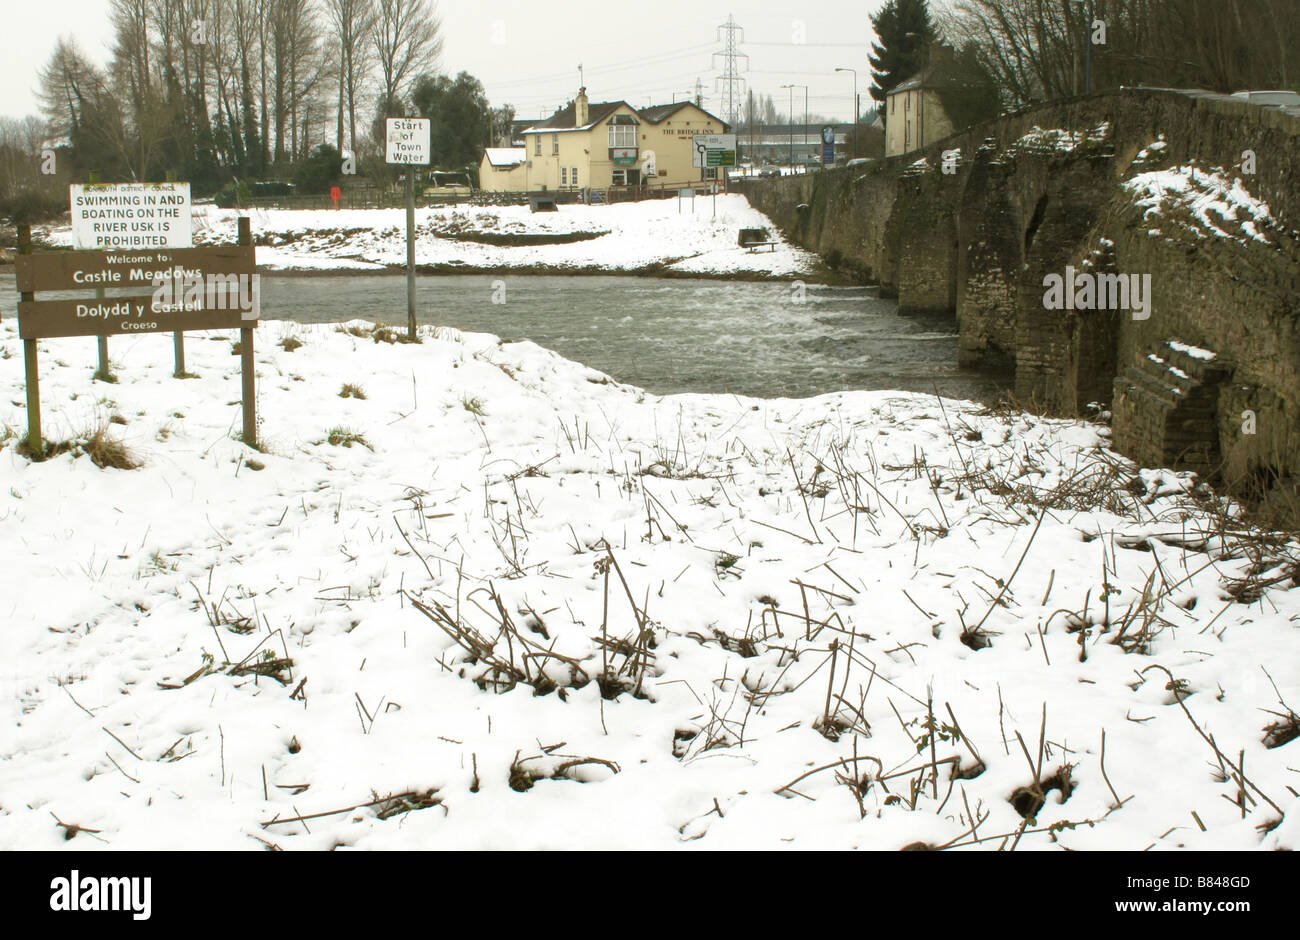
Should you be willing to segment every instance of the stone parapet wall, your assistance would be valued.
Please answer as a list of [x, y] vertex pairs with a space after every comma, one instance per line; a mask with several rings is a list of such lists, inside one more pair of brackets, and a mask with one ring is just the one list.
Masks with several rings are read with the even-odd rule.
[[[1016, 366], [1016, 396], [1067, 415], [1114, 403], [1116, 447], [1141, 462], [1221, 471], [1230, 478], [1261, 471], [1300, 476], [1300, 214], [1300, 118], [1223, 97], [1137, 89], [1076, 99], [1004, 116], [905, 157], [772, 180], [748, 180], [739, 188], [791, 238], [852, 279], [880, 284], [883, 296], [896, 295], [902, 312], [950, 311], [956, 319], [962, 365]], [[1123, 183], [1138, 173], [1189, 168], [1239, 182], [1246, 197], [1266, 204], [1271, 216], [1260, 238], [1205, 236], [1211, 224], [1239, 234], [1232, 219], [1147, 215]], [[1044, 306], [1044, 277], [1075, 271], [1150, 275], [1150, 313], [1144, 318], [1128, 310], [1055, 310]], [[1143, 384], [1150, 353], [1169, 352], [1168, 340], [1216, 351], [1218, 364], [1175, 406]], [[1257, 417], [1254, 434], [1243, 432], [1245, 411]], [[1256, 163], [1254, 175], [1241, 173], [1247, 150]], [[949, 172], [944, 172], [945, 152], [958, 151]]]

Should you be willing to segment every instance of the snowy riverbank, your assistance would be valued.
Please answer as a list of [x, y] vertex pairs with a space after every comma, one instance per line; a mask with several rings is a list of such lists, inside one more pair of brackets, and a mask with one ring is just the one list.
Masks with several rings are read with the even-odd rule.
[[[1300, 773], [1287, 707], [1300, 705], [1296, 548], [1242, 533], [1172, 473], [1135, 471], [1104, 449], [1104, 430], [904, 393], [846, 393], [802, 401], [646, 395], [531, 344], [438, 330], [415, 347], [325, 328], [266, 323], [257, 331], [263, 454], [237, 443], [239, 380], [229, 334], [190, 334], [187, 359], [198, 380], [174, 380], [165, 336], [114, 342], [119, 384], [92, 383], [93, 340], [41, 341], [46, 436], [63, 440], [102, 426], [143, 464], [136, 470], [102, 469], [69, 453], [32, 465], [9, 438], [0, 450], [3, 713], [0, 719], [0, 849], [264, 848], [864, 847], [1199, 849], [1300, 848]], [[11, 321], [0, 324], [0, 426], [23, 428], [21, 349]]]
[[[564, 205], [555, 213], [532, 213], [527, 206], [447, 207], [417, 209], [416, 265], [427, 272], [633, 273], [733, 277], [796, 277], [814, 272], [817, 257], [786, 242], [763, 214], [750, 207], [744, 196], [732, 194], [684, 200], [670, 199], [600, 206]], [[319, 211], [309, 210], [226, 210], [200, 205], [194, 211], [195, 244], [233, 243], [239, 214], [251, 215], [260, 268], [270, 271], [378, 271], [406, 265], [404, 209]], [[768, 228], [777, 246], [751, 253], [737, 245], [739, 228]], [[45, 235], [53, 245], [71, 245], [71, 230], [64, 226], [51, 229]]]

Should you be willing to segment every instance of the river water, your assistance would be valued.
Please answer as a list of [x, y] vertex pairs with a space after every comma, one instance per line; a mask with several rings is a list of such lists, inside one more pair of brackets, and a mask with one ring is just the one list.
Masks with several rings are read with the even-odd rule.
[[[994, 400], [1011, 378], [958, 368], [956, 323], [949, 317], [900, 316], [895, 302], [879, 298], [875, 288], [808, 286], [803, 290], [791, 283], [617, 277], [505, 276], [424, 276], [417, 279], [417, 309], [420, 322], [496, 334], [507, 340], [528, 339], [614, 377], [659, 394], [682, 392], [727, 393], [761, 397], [800, 397], [853, 389], [894, 389], [938, 393], [952, 398]], [[324, 323], [359, 319], [406, 324], [405, 278], [391, 275], [268, 275], [262, 277], [262, 318]], [[11, 275], [0, 277], [0, 309], [11, 318], [17, 302]]]

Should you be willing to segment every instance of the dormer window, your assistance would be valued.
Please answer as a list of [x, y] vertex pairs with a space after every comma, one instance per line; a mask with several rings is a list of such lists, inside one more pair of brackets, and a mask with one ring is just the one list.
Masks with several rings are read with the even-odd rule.
[[633, 148], [637, 147], [636, 120], [629, 114], [618, 114], [611, 118], [608, 125], [609, 148]]

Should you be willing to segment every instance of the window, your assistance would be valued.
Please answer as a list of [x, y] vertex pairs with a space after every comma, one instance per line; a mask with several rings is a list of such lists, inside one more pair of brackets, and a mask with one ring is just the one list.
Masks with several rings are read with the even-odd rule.
[[560, 185], [563, 186], [567, 185], [567, 168], [562, 166], [560, 168]]
[[890, 97], [890, 107], [891, 113], [896, 113], [896, 105], [897, 97], [898, 96], [894, 95]]
[[622, 114], [613, 116], [608, 126], [609, 148], [635, 148], [637, 144], [636, 123], [630, 115]]
[[911, 98], [911, 94], [908, 93], [905, 98], [905, 111], [910, 111]]
[[535, 148], [534, 153], [535, 156], [540, 156], [542, 151], [541, 136], [539, 133], [538, 135], [534, 135]]
[[552, 134], [552, 155], [559, 155], [559, 134]]
[[570, 168], [570, 182], [574, 187], [578, 187], [578, 170], [576, 166]]
[[622, 169], [614, 169], [612, 172], [612, 181], [613, 185], [617, 186], [626, 185], [626, 170]]

